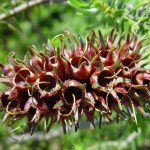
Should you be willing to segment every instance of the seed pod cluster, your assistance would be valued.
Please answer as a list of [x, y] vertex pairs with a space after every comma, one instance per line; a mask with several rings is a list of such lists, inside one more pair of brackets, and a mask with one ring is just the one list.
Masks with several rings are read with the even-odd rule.
[[113, 29], [105, 41], [100, 31], [99, 31], [97, 36], [94, 31], [87, 36], [84, 43], [80, 36], [78, 40], [73, 36], [67, 37], [67, 41], [61, 38], [61, 48], [55, 47], [48, 41], [48, 46], [44, 46], [44, 51], [37, 51], [35, 46], [29, 47], [27, 53], [22, 61], [16, 59], [13, 52], [8, 55], [8, 59], [9, 65], [0, 64], [0, 66], [4, 74], [0, 76], [0, 81], [8, 86], [8, 89], [0, 93], [0, 106], [5, 112], [3, 122], [8, 118], [11, 124], [22, 118], [27, 118], [27, 123], [29, 126], [29, 130], [32, 135], [38, 123], [44, 118], [46, 125], [45, 127], [47, 131], [57, 122], [61, 122], [65, 133], [66, 131], [66, 127], [70, 126], [74, 126], [76, 131], [79, 127], [79, 122], [84, 115], [90, 123], [94, 126], [94, 121], [99, 113], [99, 120], [104, 118], [108, 121], [112, 121], [112, 111], [116, 112], [117, 116], [130, 118], [134, 111], [134, 107], [138, 109], [143, 116], [144, 114], [144, 110], [141, 104], [150, 100], [150, 69], [145, 69], [141, 68], [141, 54], [144, 49], [143, 42], [145, 38], [139, 38], [135, 35], [130, 36], [129, 33], [125, 39], [114, 33]]

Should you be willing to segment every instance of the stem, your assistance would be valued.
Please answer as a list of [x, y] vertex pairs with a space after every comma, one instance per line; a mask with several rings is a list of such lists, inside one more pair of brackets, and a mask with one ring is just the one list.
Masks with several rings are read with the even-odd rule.
[[39, 5], [44, 3], [59, 2], [63, 2], [66, 0], [32, 0], [34, 1], [30, 1], [22, 4], [16, 7], [15, 7], [7, 12], [5, 13], [0, 14], [0, 20], [3, 20], [15, 15], [20, 13], [20, 12], [24, 11], [29, 8]]

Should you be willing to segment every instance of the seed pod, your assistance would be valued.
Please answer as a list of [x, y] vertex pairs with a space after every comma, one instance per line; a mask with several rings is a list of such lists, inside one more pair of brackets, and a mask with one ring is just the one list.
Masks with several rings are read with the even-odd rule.
[[[13, 52], [8, 55], [8, 59], [9, 65], [0, 64], [3, 73], [0, 77], [0, 81], [8, 86], [7, 90], [0, 93], [0, 107], [5, 113], [3, 120], [3, 122], [11, 117], [10, 125], [18, 120], [26, 117], [29, 130], [31, 134], [35, 131], [36, 126], [44, 119], [45, 123], [44, 127], [47, 132], [56, 122], [61, 122], [65, 133], [68, 128], [74, 126], [76, 131], [79, 126], [80, 120], [85, 116], [93, 128], [95, 126], [94, 121], [97, 117], [96, 113], [99, 112], [99, 122], [104, 118], [111, 122], [113, 120], [113, 111], [123, 119], [131, 118], [135, 114], [134, 106], [144, 117], [143, 103], [150, 101], [150, 69], [144, 69], [140, 67], [147, 61], [141, 61], [140, 57], [144, 49], [143, 43], [145, 37], [138, 38], [138, 36], [128, 34], [123, 40], [123, 37], [117, 35], [113, 29], [106, 39], [101, 35], [103, 34], [99, 30], [98, 37], [94, 31], [86, 37], [85, 43], [79, 35], [79, 41], [73, 36], [67, 37], [68, 41], [61, 38], [61, 46], [60, 48], [53, 46], [48, 40], [48, 46], [44, 46], [45, 51], [40, 52], [36, 50], [36, 46], [29, 47], [28, 52], [23, 61], [17, 60]], [[29, 60], [27, 59], [30, 54]]]

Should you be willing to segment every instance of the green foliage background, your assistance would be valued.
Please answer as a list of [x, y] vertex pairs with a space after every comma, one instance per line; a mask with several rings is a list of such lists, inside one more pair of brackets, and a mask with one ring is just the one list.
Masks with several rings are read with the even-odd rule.
[[[100, 29], [105, 37], [114, 27], [120, 33], [126, 32], [125, 33], [134, 31], [138, 33], [140, 36], [145, 35], [147, 39], [146, 43], [150, 43], [150, 2], [137, 0], [121, 0], [113, 1], [101, 0], [103, 1], [95, 0], [70, 0], [69, 5], [66, 3], [51, 3], [53, 4], [46, 3], [26, 10], [14, 16], [12, 16], [0, 21], [0, 63], [7, 63], [7, 54], [11, 51], [15, 52], [17, 58], [22, 59], [27, 51], [27, 46], [32, 45], [36, 45], [37, 49], [41, 51], [43, 43], [47, 43], [47, 39], [51, 39], [55, 36], [64, 32], [67, 31], [77, 36], [85, 37], [89, 31]], [[138, 123], [138, 127], [133, 123], [130, 124], [125, 121], [118, 123], [114, 122], [108, 125], [105, 122], [100, 130], [97, 125], [93, 131], [88, 128], [82, 128], [75, 133], [71, 132], [66, 135], [62, 134], [52, 138], [40, 140], [32, 138], [32, 137], [28, 140], [20, 142], [12, 141], [8, 131], [11, 130], [6, 127], [7, 123], [1, 124], [0, 133], [0, 149], [19, 150], [19, 149], [26, 150], [30, 149], [43, 150], [47, 149], [82, 150], [87, 149], [92, 150], [96, 150], [100, 149], [105, 150], [121, 149], [126, 150], [143, 150], [150, 149], [150, 116], [143, 118], [137, 113]], [[11, 0], [2, 0], [0, 6], [0, 14], [9, 12], [14, 7], [29, 1], [25, 0], [21, 0], [13, 5]], [[136, 133], [137, 127], [140, 131], [136, 138], [122, 147], [120, 146], [122, 142], [126, 141], [131, 134]], [[150, 48], [148, 48], [142, 56], [148, 60], [150, 58]], [[45, 133], [43, 130], [43, 125], [42, 122], [37, 131], [38, 132], [43, 131], [43, 135], [50, 134], [54, 132]], [[147, 113], [150, 113], [150, 106], [144, 106]], [[150, 69], [150, 63], [147, 63], [144, 67]], [[0, 84], [0, 91], [5, 88], [3, 84]], [[21, 134], [22, 130], [19, 129], [14, 133]], [[51, 130], [56, 130], [61, 127], [58, 125]], [[24, 123], [23, 119], [18, 125], [18, 126]], [[61, 41], [56, 41], [56, 45]], [[26, 128], [24, 133], [27, 133]], [[1, 117], [2, 119], [3, 113], [2, 112]]]

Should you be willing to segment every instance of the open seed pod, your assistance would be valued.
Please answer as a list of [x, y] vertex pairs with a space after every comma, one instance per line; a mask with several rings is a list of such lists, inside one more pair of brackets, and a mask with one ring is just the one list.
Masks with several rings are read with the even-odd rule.
[[[102, 119], [112, 122], [114, 114], [121, 117], [121, 119], [128, 120], [132, 119], [137, 122], [135, 114], [137, 109], [144, 117], [144, 110], [143, 105], [150, 102], [150, 69], [145, 69], [141, 67], [148, 62], [142, 60], [141, 56], [145, 48], [143, 42], [146, 37], [139, 37], [134, 34], [132, 35], [128, 34], [125, 38], [118, 35], [112, 30], [108, 37], [104, 38], [99, 30], [98, 36], [94, 31], [86, 37], [85, 42], [79, 35], [79, 39], [77, 39], [72, 35], [64, 34], [61, 38], [61, 47], [56, 47], [48, 41], [48, 45], [44, 47], [44, 51], [38, 51], [35, 46], [28, 47], [28, 51], [23, 61], [16, 59], [13, 52], [8, 55], [8, 65], [0, 64], [3, 73], [0, 76], [0, 82], [4, 83], [8, 88], [0, 93], [0, 107], [5, 113], [3, 120], [3, 122], [8, 119], [10, 121], [9, 125], [22, 118], [27, 118], [27, 123], [31, 134], [34, 132], [38, 124], [44, 119], [44, 127], [47, 132], [54, 125], [61, 122], [65, 133], [68, 128], [74, 126], [76, 131], [79, 126], [80, 120], [84, 118], [89, 121], [93, 128], [95, 125], [94, 123], [97, 118], [100, 123]], [[98, 112], [99, 118], [97, 115]]]

